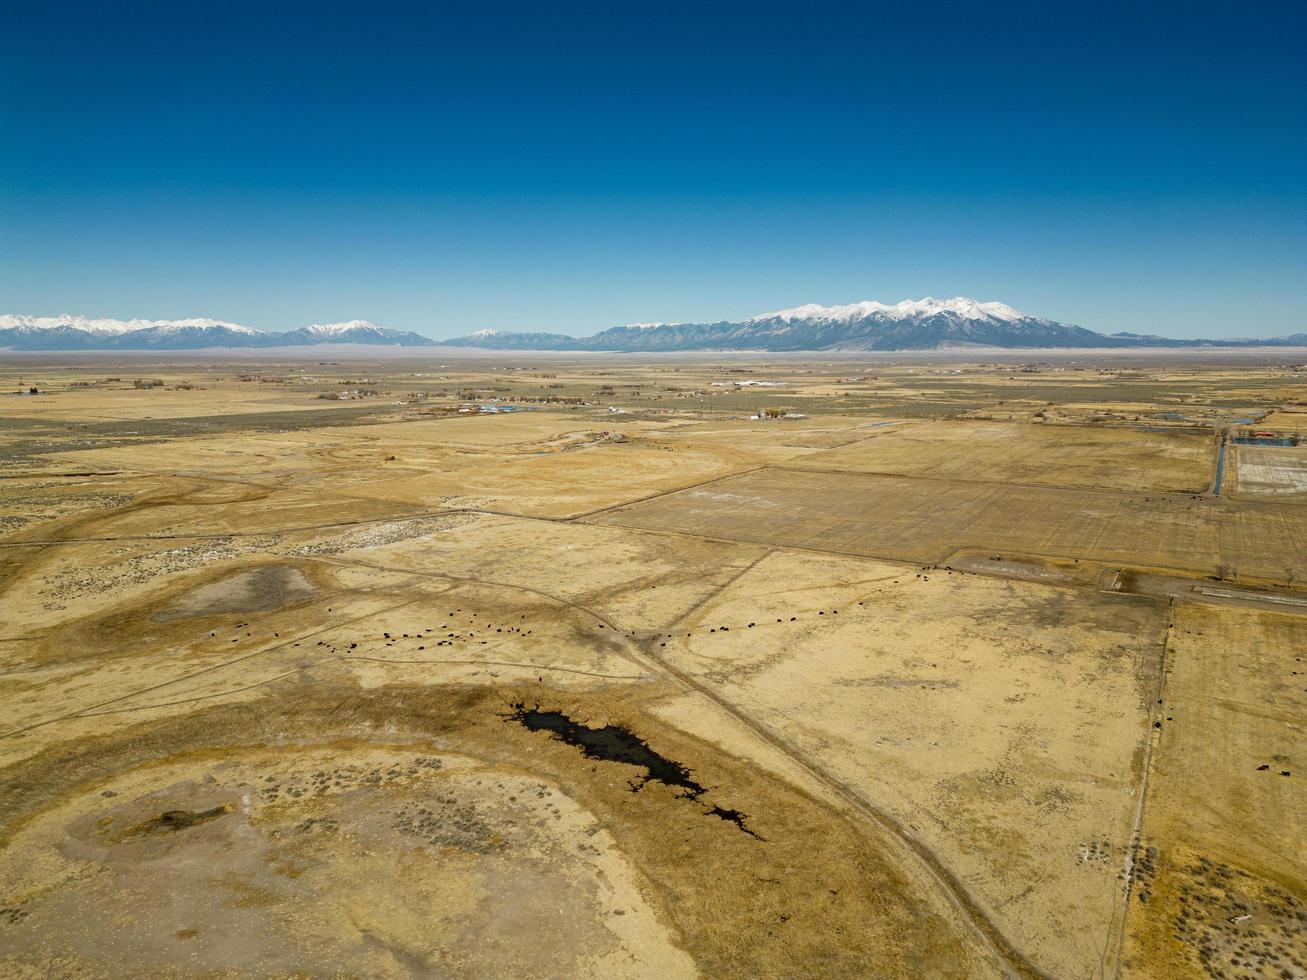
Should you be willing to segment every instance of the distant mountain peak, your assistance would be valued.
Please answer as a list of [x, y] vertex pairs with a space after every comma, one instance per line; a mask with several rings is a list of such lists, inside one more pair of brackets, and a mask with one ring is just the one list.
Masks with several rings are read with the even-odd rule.
[[296, 346], [329, 343], [411, 346], [429, 346], [434, 342], [413, 332], [392, 330], [361, 319], [328, 324], [316, 324], [283, 333], [265, 331], [239, 324], [208, 318], [195, 318], [172, 320], [122, 320], [90, 318], [78, 315], [42, 316], [0, 314], [0, 347], [22, 350], [82, 350], [115, 349], [184, 350], [188, 349]]
[[967, 297], [940, 299], [928, 296], [920, 300], [904, 300], [892, 305], [874, 301], [862, 301], [840, 306], [827, 307], [812, 303], [784, 310], [756, 315], [742, 322], [748, 323], [776, 320], [787, 322], [802, 320], [848, 322], [878, 315], [897, 320], [919, 318], [943, 314], [955, 314], [969, 320], [994, 319], [1011, 322], [1022, 319], [1033, 319], [1005, 304], [998, 302], [980, 302]]
[[0, 314], [0, 331], [12, 329], [34, 331], [48, 331], [62, 329], [72, 329], [95, 335], [120, 335], [148, 330], [167, 332], [175, 332], [179, 330], [221, 328], [233, 332], [253, 335], [264, 333], [254, 328], [234, 323], [206, 318], [194, 318], [171, 320], [134, 319], [126, 321], [107, 318], [89, 318], [81, 315], [67, 314], [55, 316], [33, 316], [17, 314]]
[[649, 352], [708, 351], [898, 351], [949, 348], [1062, 348], [1307, 346], [1307, 333], [1260, 340], [1179, 340], [1127, 332], [1105, 334], [1021, 312], [1004, 303], [958, 296], [942, 299], [928, 296], [890, 304], [867, 300], [833, 307], [812, 303], [732, 321], [704, 323], [646, 322], [613, 327], [583, 338], [554, 333], [506, 331], [489, 327], [457, 339], [437, 342], [413, 332], [386, 328], [364, 319], [310, 325], [285, 332], [273, 332], [211, 318], [164, 320], [95, 318], [72, 314], [54, 316], [0, 315], [0, 349], [35, 351], [76, 350], [192, 350], [210, 348], [266, 348], [328, 344], [416, 347], [439, 345], [501, 350]]
[[928, 296], [890, 304], [867, 300], [833, 307], [812, 303], [748, 317], [743, 320], [706, 323], [638, 323], [615, 327], [581, 338], [557, 334], [482, 331], [440, 344], [506, 350], [650, 352], [750, 350], [763, 351], [816, 351], [843, 350], [893, 351], [967, 347], [1026, 348], [1076, 348], [1300, 345], [1301, 334], [1272, 340], [1234, 342], [1177, 340], [1133, 334], [1104, 335], [1085, 328], [1026, 314], [1005, 303], [958, 296], [943, 299]]
[[305, 328], [310, 333], [325, 335], [335, 335], [355, 330], [381, 331], [385, 329], [370, 321], [359, 319], [335, 323], [325, 324], [312, 324]]

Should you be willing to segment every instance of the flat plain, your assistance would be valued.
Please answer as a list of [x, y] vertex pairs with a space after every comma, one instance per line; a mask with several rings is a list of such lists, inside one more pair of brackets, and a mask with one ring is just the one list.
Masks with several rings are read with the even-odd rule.
[[737, 977], [843, 976], [1306, 977], [1307, 486], [1302, 479], [1307, 367], [1282, 358], [1096, 355], [705, 358], [377, 357], [356, 351], [334, 360], [7, 358], [0, 374], [0, 976]]

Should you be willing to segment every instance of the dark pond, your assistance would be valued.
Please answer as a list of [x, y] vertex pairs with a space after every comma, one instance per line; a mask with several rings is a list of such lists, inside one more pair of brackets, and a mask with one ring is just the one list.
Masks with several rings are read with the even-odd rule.
[[579, 748], [587, 758], [622, 763], [644, 769], [644, 775], [632, 784], [632, 791], [637, 792], [648, 782], [655, 781], [684, 790], [682, 796], [704, 807], [705, 813], [732, 823], [750, 836], [759, 837], [746, 826], [747, 815], [738, 810], [707, 804], [701, 799], [708, 790], [692, 778], [688, 768], [657, 753], [645, 742], [626, 728], [610, 725], [593, 728], [577, 722], [560, 712], [529, 708], [519, 702], [507, 719], [517, 722], [532, 731], [544, 731], [562, 742]]

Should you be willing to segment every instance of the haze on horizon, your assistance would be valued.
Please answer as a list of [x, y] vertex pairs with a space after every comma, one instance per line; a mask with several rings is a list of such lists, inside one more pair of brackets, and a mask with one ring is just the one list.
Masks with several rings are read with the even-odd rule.
[[123, 8], [53, 2], [0, 13], [7, 81], [0, 93], [0, 312], [161, 319], [208, 316], [276, 331], [358, 318], [443, 339], [487, 328], [586, 335], [627, 322], [733, 320], [798, 305], [963, 295], [1094, 329], [1192, 337], [1273, 336], [1303, 331], [1302, 285], [1307, 279], [1307, 70], [1299, 52], [1307, 16], [1300, 4], [1153, 4], [1135, 11], [1012, 3], [934, 7], [732, 4], [625, 9], [602, 4], [494, 5], [473, 10], [414, 4], [283, 4], [274, 9], [189, 9], [149, 2]]

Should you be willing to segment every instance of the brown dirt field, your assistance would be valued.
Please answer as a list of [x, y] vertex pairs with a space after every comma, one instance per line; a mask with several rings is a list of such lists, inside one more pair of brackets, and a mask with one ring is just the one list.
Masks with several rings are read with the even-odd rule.
[[1233, 470], [1232, 491], [1235, 495], [1252, 499], [1273, 499], [1279, 502], [1307, 502], [1307, 446], [1292, 447], [1236, 445], [1231, 447], [1234, 465]]
[[1251, 580], [1281, 581], [1290, 568], [1300, 580], [1307, 572], [1307, 517], [1300, 508], [1236, 503], [1221, 498], [1109, 492], [983, 482], [971, 483], [890, 476], [803, 470], [793, 466], [768, 468], [609, 511], [593, 519], [602, 523], [921, 563], [944, 563], [959, 547], [1018, 556], [1081, 558], [1094, 561], [1214, 574], [1223, 567]]
[[1120, 428], [1005, 424], [993, 422], [946, 421], [896, 429], [885, 437], [805, 457], [803, 467], [948, 479], [1097, 487], [1122, 490], [1203, 491], [1211, 482], [1215, 444], [1206, 433], [1159, 433]]

